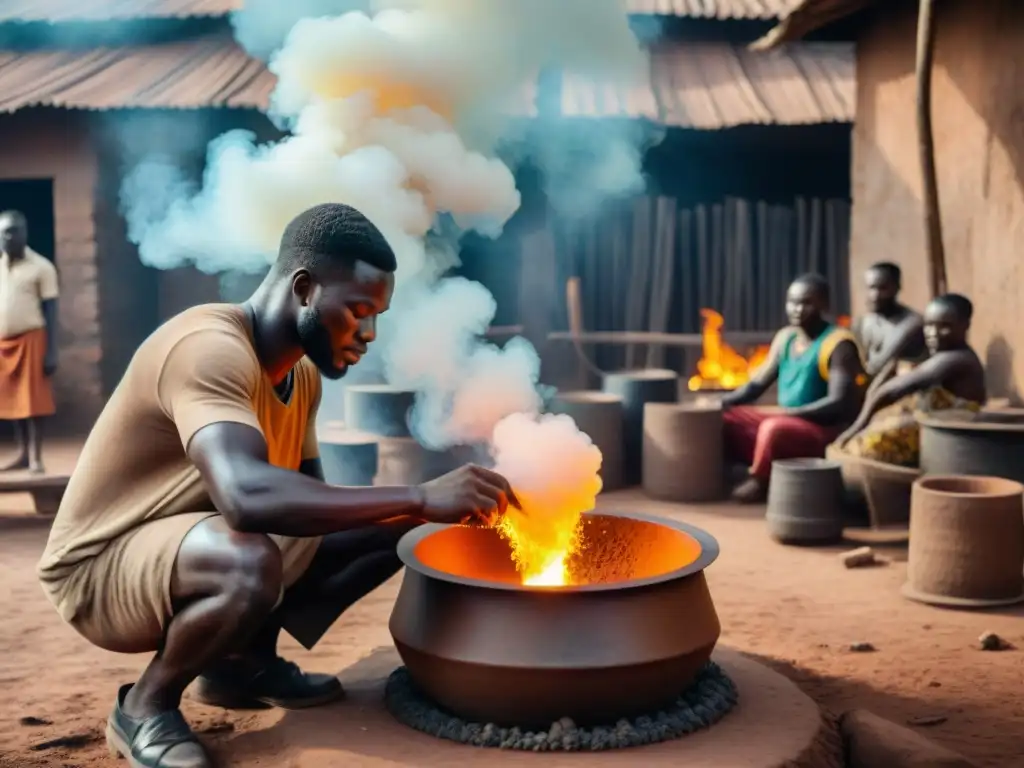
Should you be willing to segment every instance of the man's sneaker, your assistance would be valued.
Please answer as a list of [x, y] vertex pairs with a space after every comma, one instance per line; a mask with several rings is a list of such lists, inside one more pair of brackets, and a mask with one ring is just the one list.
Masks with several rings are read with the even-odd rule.
[[116, 702], [107, 724], [106, 737], [108, 748], [112, 756], [125, 758], [132, 768], [212, 768], [213, 763], [209, 755], [189, 727], [179, 710], [170, 710], [145, 719], [138, 720], [130, 717], [123, 712], [123, 702], [132, 685], [125, 685], [119, 690]]

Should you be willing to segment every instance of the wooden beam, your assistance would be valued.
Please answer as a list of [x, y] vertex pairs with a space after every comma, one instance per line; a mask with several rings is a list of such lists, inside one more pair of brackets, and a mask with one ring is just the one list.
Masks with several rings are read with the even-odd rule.
[[922, 199], [924, 211], [925, 238], [932, 298], [947, 292], [947, 279], [940, 204], [935, 160], [934, 139], [932, 125], [931, 92], [935, 35], [933, 12], [933, 0], [919, 0], [919, 9], [916, 51], [916, 111], [919, 154], [922, 176]]

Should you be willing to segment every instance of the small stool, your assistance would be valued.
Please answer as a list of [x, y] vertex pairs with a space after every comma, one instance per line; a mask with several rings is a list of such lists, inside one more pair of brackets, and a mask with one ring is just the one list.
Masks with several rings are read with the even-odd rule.
[[974, 476], [926, 476], [916, 481], [912, 492], [907, 580], [901, 591], [904, 596], [915, 601], [952, 608], [984, 608], [1012, 605], [1024, 601], [1024, 484], [1003, 478]]
[[770, 535], [781, 543], [796, 544], [820, 544], [836, 542], [842, 539], [844, 520], [844, 501], [845, 491], [840, 464], [831, 460], [814, 458], [776, 460], [772, 465], [767, 502], [766, 520]]

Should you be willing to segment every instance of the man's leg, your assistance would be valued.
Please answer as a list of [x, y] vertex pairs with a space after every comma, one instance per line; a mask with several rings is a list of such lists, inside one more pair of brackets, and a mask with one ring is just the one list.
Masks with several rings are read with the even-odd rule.
[[261, 629], [243, 646], [237, 648], [227, 657], [207, 667], [198, 681], [194, 695], [204, 703], [231, 708], [252, 708], [269, 706], [296, 709], [320, 705], [340, 698], [344, 693], [336, 676], [303, 672], [295, 665], [277, 656], [277, 642], [282, 627], [309, 650], [344, 611], [396, 574], [402, 568], [396, 549], [400, 536], [420, 523], [408, 520], [398, 521], [329, 535], [323, 538], [312, 562], [298, 581], [287, 590], [281, 603]]
[[34, 473], [42, 473], [45, 471], [42, 459], [43, 423], [41, 418], [33, 417], [25, 420], [26, 446], [26, 452], [28, 459], [28, 466], [30, 471]]
[[0, 471], [11, 471], [27, 469], [30, 462], [27, 429], [27, 424], [28, 420], [15, 420], [11, 422], [14, 431], [17, 448], [17, 453], [14, 459], [0, 466]]
[[763, 422], [758, 432], [754, 458], [750, 472], [750, 479], [733, 493], [736, 500], [750, 503], [763, 501], [767, 494], [772, 462], [779, 459], [823, 457], [828, 444], [837, 436], [838, 429], [822, 426], [801, 418], [790, 416], [772, 416]]
[[195, 525], [183, 539], [176, 558], [171, 585], [173, 612], [161, 647], [135, 685], [122, 687], [107, 730], [111, 746], [123, 755], [130, 754], [134, 764], [159, 768], [206, 768], [212, 764], [177, 709], [184, 689], [213, 661], [249, 641], [270, 615], [281, 590], [281, 552], [268, 536], [233, 532], [218, 515]]

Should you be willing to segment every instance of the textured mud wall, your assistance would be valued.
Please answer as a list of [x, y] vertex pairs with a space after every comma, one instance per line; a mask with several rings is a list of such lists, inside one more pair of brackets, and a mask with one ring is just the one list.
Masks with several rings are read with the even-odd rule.
[[[1016, 0], [994, 0], [984, 3], [938, 4], [935, 67], [933, 78], [933, 116], [939, 185], [950, 290], [967, 294], [977, 307], [971, 339], [988, 368], [990, 394], [1019, 400], [1024, 379], [1024, 259], [1024, 92], [1024, 4]], [[853, 143], [851, 266], [854, 308], [863, 306], [862, 271], [875, 260], [892, 260], [904, 267], [905, 300], [920, 309], [929, 299], [915, 115], [914, 59], [916, 15], [912, 4], [878, 15], [858, 42], [858, 107]]]

